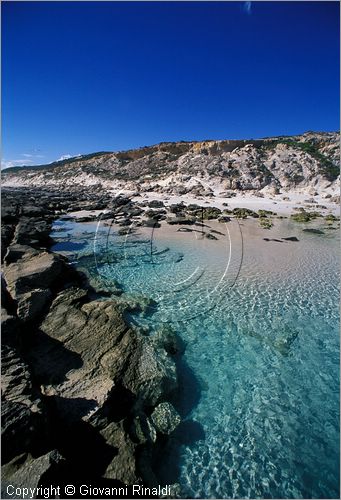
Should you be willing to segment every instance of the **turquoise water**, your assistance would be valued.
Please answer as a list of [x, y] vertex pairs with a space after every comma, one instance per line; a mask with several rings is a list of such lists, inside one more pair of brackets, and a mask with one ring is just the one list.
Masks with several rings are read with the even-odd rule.
[[[182, 497], [195, 498], [339, 498], [339, 250], [338, 231], [326, 229], [324, 236], [304, 233], [301, 225], [279, 220], [271, 230], [259, 229], [256, 221], [246, 220], [239, 224], [236, 220], [227, 224], [207, 223], [208, 227], [196, 227], [194, 232], [179, 232], [177, 226], [168, 226], [158, 229], [138, 228], [131, 235], [119, 236], [114, 226], [65, 223], [66, 231], [62, 231], [62, 222], [54, 236], [65, 251], [69, 244], [82, 243], [81, 247], [69, 247], [69, 258], [82, 265], [82, 255], [94, 255], [86, 264], [106, 282], [118, 281], [127, 293], [154, 298], [155, 302], [142, 314], [131, 319], [153, 331], [163, 325], [169, 325], [179, 333], [186, 343], [184, 358], [179, 368], [181, 388], [174, 403], [184, 420], [163, 452], [158, 469], [160, 482], [180, 484]], [[264, 241], [263, 237], [278, 239], [296, 235], [300, 241]], [[208, 239], [204, 233], [212, 233], [218, 240]]]

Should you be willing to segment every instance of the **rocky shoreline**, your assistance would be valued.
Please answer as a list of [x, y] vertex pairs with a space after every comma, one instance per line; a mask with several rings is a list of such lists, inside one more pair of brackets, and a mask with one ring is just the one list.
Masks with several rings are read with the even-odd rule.
[[[52, 221], [69, 211], [107, 208], [111, 204], [116, 211], [118, 202], [109, 197], [77, 191], [53, 193], [46, 190], [25, 189], [21, 190], [4, 190], [2, 197], [2, 269], [2, 428], [3, 450], [2, 475], [2, 498], [7, 498], [6, 489], [8, 485], [37, 487], [47, 485], [83, 484], [90, 481], [92, 486], [128, 486], [128, 497], [132, 495], [131, 487], [134, 483], [156, 488], [159, 484], [152, 467], [154, 451], [180, 423], [181, 418], [168, 399], [178, 387], [177, 360], [183, 351], [183, 345], [171, 329], [162, 329], [152, 338], [128, 325], [125, 319], [125, 311], [132, 306], [113, 296], [105, 298], [91, 286], [87, 277], [73, 268], [66, 259], [50, 251], [51, 241], [50, 235]], [[172, 498], [177, 496], [177, 484], [170, 488]]]
[[[153, 468], [162, 458], [162, 451], [174, 431], [181, 423], [181, 417], [170, 402], [179, 389], [179, 369], [184, 348], [182, 341], [170, 328], [163, 327], [151, 337], [147, 332], [130, 325], [126, 318], [128, 312], [143, 310], [150, 305], [146, 297], [132, 300], [113, 284], [106, 284], [99, 277], [88, 272], [87, 266], [74, 268], [65, 256], [50, 251], [53, 241], [50, 235], [53, 222], [61, 218], [87, 222], [100, 220], [104, 224], [118, 224], [121, 236], [139, 227], [158, 228], [161, 223], [178, 226], [178, 231], [201, 231], [209, 240], [219, 239], [220, 232], [209, 227], [208, 221], [229, 222], [231, 218], [244, 219], [251, 216], [265, 230], [271, 228], [276, 218], [284, 218], [271, 211], [240, 208], [231, 209], [180, 203], [166, 204], [160, 200], [143, 200], [94, 189], [74, 187], [52, 191], [48, 188], [4, 188], [2, 196], [2, 427], [3, 451], [2, 474], [2, 498], [7, 498], [6, 489], [9, 484], [19, 487], [29, 484], [32, 488], [47, 485], [88, 484], [94, 487], [129, 488], [125, 491], [128, 498], [133, 495], [133, 484], [157, 489], [160, 485]], [[300, 208], [290, 217], [296, 223], [320, 220], [325, 226], [333, 229], [339, 218], [319, 212], [313, 204], [309, 209]], [[179, 485], [173, 483], [166, 497], [180, 497]], [[298, 241], [296, 237], [283, 239]], [[311, 232], [322, 231], [308, 228]]]

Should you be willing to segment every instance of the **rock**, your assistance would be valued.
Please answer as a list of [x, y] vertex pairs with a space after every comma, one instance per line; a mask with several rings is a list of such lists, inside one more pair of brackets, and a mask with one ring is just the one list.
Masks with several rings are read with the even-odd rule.
[[306, 232], [316, 234], [325, 234], [324, 231], [318, 229], [312, 228], [306, 228], [302, 230], [304, 231], [302, 232]]
[[157, 434], [155, 428], [147, 417], [144, 413], [140, 413], [134, 420], [133, 422], [131, 431], [134, 437], [139, 444], [151, 443], [155, 443], [157, 438]]
[[47, 244], [50, 240], [49, 234], [51, 229], [51, 224], [49, 220], [43, 219], [33, 219], [26, 217], [22, 217], [16, 227], [14, 238], [14, 242], [20, 244], [29, 244], [34, 241], [38, 242], [34, 244]]
[[21, 325], [21, 324], [17, 317], [8, 313], [7, 310], [2, 307], [1, 310], [1, 329], [2, 341], [6, 343], [6, 344], [10, 344], [17, 343], [17, 339]]
[[178, 214], [180, 212], [182, 212], [185, 207], [185, 204], [183, 202], [176, 204], [172, 204], [169, 206], [169, 210], [171, 213]]
[[[49, 313], [41, 325], [42, 334], [30, 351], [30, 358], [37, 374], [44, 384], [54, 384], [55, 394], [59, 396], [60, 412], [68, 414], [68, 418], [80, 418], [105, 402], [115, 382], [120, 376], [129, 358], [136, 348], [136, 336], [127, 326], [123, 318], [120, 305], [114, 301], [89, 301], [85, 290], [73, 288], [60, 293], [53, 302]], [[78, 406], [76, 399], [81, 397], [85, 400], [83, 407]], [[66, 408], [60, 398], [68, 398], [70, 403]]]
[[14, 298], [26, 292], [30, 292], [34, 289], [46, 288], [53, 284], [65, 270], [65, 265], [63, 259], [57, 255], [45, 252], [33, 255], [31, 254], [27, 255], [25, 254], [19, 259], [9, 264], [4, 267], [4, 274], [9, 291]]
[[237, 207], [232, 210], [233, 215], [238, 218], [246, 218], [247, 216], [251, 216], [255, 218], [257, 218], [260, 216], [255, 211], [245, 208], [239, 208]]
[[293, 237], [287, 237], [281, 239], [283, 240], [297, 242], [300, 240], [295, 236], [291, 236]]
[[23, 452], [35, 450], [39, 444], [40, 439], [43, 438], [43, 416], [41, 408], [41, 402], [38, 395], [33, 389], [31, 375], [28, 366], [22, 359], [19, 353], [12, 347], [6, 345], [2, 345], [2, 402], [1, 406], [2, 424], [2, 459], [4, 464], [15, 456]]
[[6, 253], [4, 259], [5, 264], [9, 265], [10, 264], [16, 262], [24, 257], [27, 259], [35, 256], [39, 255], [40, 252], [32, 247], [27, 245], [15, 244], [11, 244], [8, 248]]
[[172, 433], [181, 422], [181, 418], [172, 405], [168, 402], [163, 402], [158, 405], [154, 410], [151, 415], [150, 419], [155, 428], [157, 432], [168, 435]]
[[205, 237], [208, 239], [213, 240], [218, 240], [218, 238], [212, 234], [210, 233], [205, 233]]
[[161, 224], [156, 220], [158, 219], [143, 219], [141, 223], [142, 226], [147, 227], [157, 228], [161, 227]]
[[[2, 467], [2, 483], [1, 487], [2, 493], [1, 498], [12, 498], [16, 499], [23, 498], [23, 496], [13, 494], [13, 493], [17, 487], [23, 492], [23, 488], [28, 488], [28, 491], [33, 491], [39, 486], [40, 486], [45, 474], [52, 468], [56, 469], [62, 460], [61, 456], [57, 450], [53, 450], [35, 459], [30, 455], [22, 455], [17, 457], [7, 464]], [[37, 498], [35, 494], [33, 498]]]
[[88, 282], [89, 286], [94, 290], [96, 294], [106, 296], [110, 296], [114, 295], [117, 296], [122, 294], [122, 290], [118, 284], [118, 283], [111, 280], [106, 279], [106, 278], [99, 275], [90, 276]]
[[192, 217], [173, 217], [171, 218], [167, 218], [166, 220], [168, 224], [173, 225], [182, 224], [188, 224], [190, 225], [195, 223], [196, 219]]
[[151, 337], [151, 341], [156, 348], [158, 349], [162, 348], [166, 350], [167, 353], [172, 356], [177, 355], [182, 355], [185, 351], [185, 344], [178, 334], [173, 331], [170, 326], [163, 326]]
[[222, 223], [223, 222], [230, 222], [231, 220], [231, 218], [227, 216], [223, 215], [221, 216], [219, 216], [217, 220]]
[[153, 208], [160, 208], [164, 207], [164, 203], [160, 200], [152, 200], [148, 203], [148, 207]]
[[103, 475], [104, 478], [118, 480], [127, 485], [136, 484], [138, 481], [135, 459], [135, 451], [136, 445], [131, 440], [125, 431], [122, 423], [111, 422], [110, 424], [100, 431], [101, 436], [103, 436], [106, 442], [112, 447], [117, 450], [117, 452], [107, 467]]
[[164, 495], [162, 494], [160, 498], [179, 499], [183, 498], [182, 497], [181, 491], [181, 487], [179, 483], [173, 483], [175, 484], [168, 485], [168, 490], [169, 494], [168, 495]]
[[[126, 294], [119, 302], [123, 307], [124, 311], [136, 312], [145, 314], [146, 313], [155, 311], [157, 307], [157, 302], [151, 298], [141, 295], [130, 295]], [[165, 252], [160, 251], [163, 253]]]
[[51, 293], [49, 289], [35, 289], [31, 291], [17, 296], [18, 305], [17, 314], [20, 319], [24, 321], [31, 321], [36, 319], [41, 313], [45, 308], [49, 301], [51, 297]]
[[163, 350], [157, 350], [149, 343], [147, 339], [143, 339], [139, 344], [139, 348], [135, 351], [125, 372], [122, 377], [122, 382], [125, 388], [129, 390], [138, 398], [140, 406], [153, 406], [177, 387], [177, 376], [175, 363], [167, 353]]

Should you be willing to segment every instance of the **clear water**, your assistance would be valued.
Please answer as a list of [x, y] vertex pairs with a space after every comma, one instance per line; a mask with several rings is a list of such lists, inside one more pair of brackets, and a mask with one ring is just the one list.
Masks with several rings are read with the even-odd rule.
[[[186, 351], [180, 369], [181, 389], [174, 403], [182, 415], [183, 421], [164, 451], [158, 472], [161, 482], [180, 484], [182, 497], [195, 498], [339, 498], [339, 232], [327, 229], [324, 235], [304, 233], [301, 225], [279, 220], [271, 230], [259, 229], [255, 220], [247, 220], [240, 224], [236, 221], [226, 224], [211, 223], [195, 232], [179, 232], [177, 226], [168, 226], [157, 229], [140, 229], [126, 236], [119, 236], [115, 227], [109, 225], [73, 224], [59, 222], [58, 232], [53, 235], [72, 259], [80, 264], [84, 255], [94, 255], [86, 264], [106, 282], [114, 280], [122, 284], [125, 292], [138, 296], [152, 297], [156, 302], [144, 314], [134, 317], [134, 321], [155, 331], [162, 324], [171, 325], [186, 342]], [[296, 235], [300, 241], [264, 241], [262, 237], [279, 238]], [[213, 233], [218, 240], [207, 239], [203, 233], [213, 230], [223, 234]], [[71, 247], [76, 243], [82, 243], [81, 248]]]

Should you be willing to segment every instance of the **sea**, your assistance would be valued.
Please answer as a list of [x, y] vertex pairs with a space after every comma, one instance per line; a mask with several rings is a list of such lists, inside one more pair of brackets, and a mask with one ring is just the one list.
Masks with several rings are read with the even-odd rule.
[[340, 466], [340, 400], [339, 270], [340, 245], [338, 228], [325, 222], [299, 223], [286, 219], [275, 219], [272, 229], [262, 229], [254, 218], [227, 222], [205, 221], [189, 226], [157, 224], [153, 227], [119, 227], [107, 220], [85, 223], [62, 217], [54, 225], [52, 235], [55, 241], [52, 250], [67, 256], [76, 268], [84, 269], [107, 287], [118, 286], [125, 296], [145, 300], [145, 305], [139, 313], [131, 313], [128, 319], [134, 325], [151, 335], [162, 328], [170, 328], [180, 336], [185, 346], [185, 352], [178, 364], [179, 390], [172, 397], [172, 403], [182, 417], [182, 422], [166, 443], [160, 460], [154, 466], [161, 485], [179, 483], [182, 498], [339, 498]]

